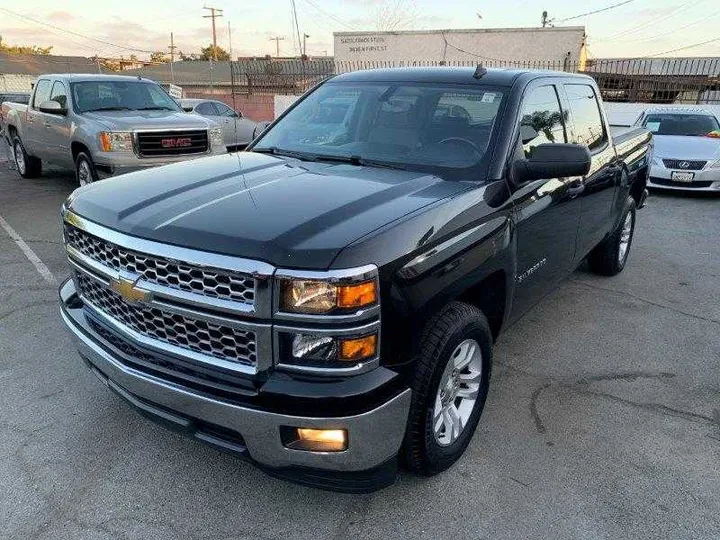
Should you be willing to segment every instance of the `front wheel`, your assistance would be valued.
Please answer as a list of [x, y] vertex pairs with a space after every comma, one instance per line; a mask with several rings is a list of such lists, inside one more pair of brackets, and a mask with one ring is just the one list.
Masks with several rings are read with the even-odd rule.
[[76, 157], [75, 163], [76, 181], [80, 186], [84, 186], [93, 182], [98, 179], [96, 170], [88, 154], [81, 152]]
[[402, 454], [406, 465], [411, 471], [426, 475], [434, 475], [448, 468], [461, 457], [471, 440], [483, 410], [488, 391], [492, 364], [492, 336], [487, 320], [481, 311], [475, 307], [461, 302], [452, 302], [428, 322], [421, 339], [412, 388], [412, 400]]
[[636, 204], [634, 198], [628, 197], [619, 224], [613, 233], [592, 250], [588, 257], [588, 262], [590, 270], [600, 275], [613, 276], [621, 272], [625, 267], [630, 251], [634, 234], [636, 214]]
[[15, 136], [12, 141], [13, 156], [16, 168], [21, 177], [26, 178], [34, 178], [40, 176], [42, 168], [40, 159], [30, 156], [26, 151], [19, 136]]

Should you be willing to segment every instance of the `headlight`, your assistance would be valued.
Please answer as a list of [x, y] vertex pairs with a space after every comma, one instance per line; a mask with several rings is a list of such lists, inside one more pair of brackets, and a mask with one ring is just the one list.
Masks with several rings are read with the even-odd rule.
[[209, 130], [209, 134], [212, 147], [220, 146], [224, 146], [224, 141], [223, 132], [222, 128], [212, 128]]
[[331, 314], [335, 312], [355, 311], [362, 308], [369, 307], [376, 304], [378, 299], [377, 288], [377, 283], [375, 279], [345, 285], [332, 283], [327, 281], [284, 279], [280, 283], [280, 311], [297, 313], [314, 314]]
[[720, 168], [720, 160], [718, 160], [708, 166], [708, 168]]
[[376, 359], [378, 352], [378, 335], [375, 331], [368, 334], [349, 336], [335, 336], [307, 333], [282, 333], [280, 339], [282, 363], [298, 366], [328, 368], [352, 368], [365, 361]]
[[133, 152], [132, 134], [128, 132], [100, 132], [99, 137], [100, 147], [103, 152], [113, 152], [117, 151], [126, 152]]

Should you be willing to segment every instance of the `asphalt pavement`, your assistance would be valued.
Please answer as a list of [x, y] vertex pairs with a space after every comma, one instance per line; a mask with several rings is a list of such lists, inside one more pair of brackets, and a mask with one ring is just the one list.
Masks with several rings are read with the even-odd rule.
[[[69, 273], [62, 251], [59, 204], [75, 188], [72, 174], [49, 170], [41, 179], [21, 180], [0, 148], [0, 335], [0, 469], [0, 538], [17, 539], [370, 539], [419, 538], [494, 539], [716, 539], [720, 537], [720, 198], [655, 193], [639, 214], [635, 240], [626, 271], [614, 278], [596, 277], [581, 268], [502, 336], [495, 348], [496, 365], [485, 413], [465, 457], [447, 472], [429, 479], [403, 474], [396, 485], [371, 495], [342, 495], [301, 487], [268, 477], [245, 462], [164, 430], [139, 416], [96, 380], [76, 355], [58, 314], [57, 285]], [[50, 272], [44, 276], [27, 256], [28, 248]]]

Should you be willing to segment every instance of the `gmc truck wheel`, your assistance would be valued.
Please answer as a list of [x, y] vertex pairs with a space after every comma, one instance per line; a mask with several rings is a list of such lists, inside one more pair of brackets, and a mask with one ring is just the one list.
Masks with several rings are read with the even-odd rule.
[[40, 159], [28, 155], [19, 137], [15, 136], [12, 143], [13, 156], [17, 170], [21, 177], [26, 178], [34, 178], [40, 176], [42, 168]]
[[412, 385], [412, 400], [402, 454], [406, 465], [411, 471], [428, 476], [436, 474], [450, 467], [463, 453], [471, 440], [483, 410], [488, 390], [492, 365], [492, 335], [486, 318], [480, 310], [473, 306], [459, 302], [451, 302], [427, 324], [421, 338], [417, 365]]
[[81, 152], [76, 157], [75, 164], [76, 180], [80, 186], [84, 186], [93, 182], [98, 179], [96, 170], [88, 154]]
[[600, 275], [613, 276], [621, 272], [624, 268], [630, 252], [634, 232], [636, 213], [636, 204], [634, 198], [628, 197], [625, 204], [620, 223], [612, 234], [592, 250], [588, 257], [588, 262], [590, 270]]

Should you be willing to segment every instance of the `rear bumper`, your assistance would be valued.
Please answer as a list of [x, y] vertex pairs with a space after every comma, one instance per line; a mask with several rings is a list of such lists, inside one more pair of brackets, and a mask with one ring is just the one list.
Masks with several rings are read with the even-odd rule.
[[[404, 434], [410, 402], [410, 389], [405, 389], [373, 409], [358, 414], [335, 417], [324, 417], [284, 414], [243, 406], [200, 393], [175, 383], [149, 375], [126, 365], [120, 353], [93, 333], [85, 322], [83, 308], [73, 308], [69, 303], [76, 294], [72, 280], [61, 285], [61, 314], [73, 337], [78, 350], [88, 366], [103, 383], [144, 415], [165, 426], [251, 461], [269, 474], [307, 485], [347, 492], [366, 492], [382, 488], [394, 482], [397, 471], [397, 456]], [[342, 452], [311, 452], [288, 449], [281, 443], [280, 426], [332, 429], [346, 429], [348, 433], [348, 449]]]

